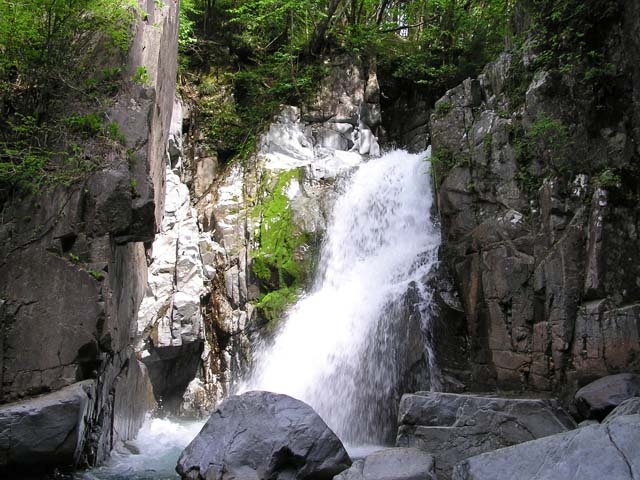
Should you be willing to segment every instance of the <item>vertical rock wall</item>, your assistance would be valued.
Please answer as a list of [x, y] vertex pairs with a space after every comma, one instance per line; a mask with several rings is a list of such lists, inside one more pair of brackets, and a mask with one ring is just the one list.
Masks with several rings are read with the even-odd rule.
[[531, 71], [532, 81], [525, 86], [524, 104], [514, 97], [514, 88], [522, 79], [522, 68], [532, 68], [531, 51], [520, 60], [507, 53], [488, 66], [478, 79], [465, 81], [438, 101], [431, 119], [435, 172], [444, 240], [443, 262], [459, 291], [465, 311], [462, 330], [441, 322], [438, 330], [444, 344], [458, 344], [456, 350], [440, 352], [459, 368], [449, 373], [471, 389], [497, 388], [570, 392], [591, 379], [611, 373], [640, 370], [640, 269], [637, 204], [638, 178], [632, 174], [610, 182], [607, 169], [631, 172], [640, 159], [638, 84], [638, 8], [626, 2], [623, 15], [616, 20], [602, 40], [608, 59], [619, 67], [616, 83], [611, 86], [617, 97], [606, 100], [622, 106], [612, 115], [594, 115], [597, 99], [606, 93], [598, 91], [587, 98], [581, 97], [574, 77], [542, 70]]
[[95, 464], [105, 459], [117, 443], [134, 437], [147, 411], [154, 404], [146, 367], [139, 361], [133, 348], [137, 314], [145, 289], [147, 275], [144, 242], [152, 241], [162, 215], [164, 192], [164, 153], [175, 88], [178, 15], [176, 2], [158, 3], [148, 0], [139, 4], [149, 15], [138, 23], [129, 59], [128, 75], [145, 66], [151, 79], [146, 86], [127, 81], [109, 113], [110, 120], [118, 122], [127, 144], [105, 153], [103, 167], [83, 182], [67, 187], [60, 187], [32, 198], [11, 200], [3, 205], [0, 236], [0, 470], [46, 469], [55, 466]]

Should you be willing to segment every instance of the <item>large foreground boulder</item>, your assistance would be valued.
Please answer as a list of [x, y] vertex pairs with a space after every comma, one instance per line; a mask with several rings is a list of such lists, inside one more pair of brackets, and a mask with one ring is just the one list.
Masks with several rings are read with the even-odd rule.
[[630, 398], [640, 396], [640, 375], [627, 373], [612, 375], [601, 378], [589, 384], [578, 390], [575, 396], [576, 405], [579, 411], [585, 418], [601, 420], [610, 412], [624, 401]]
[[640, 444], [640, 414], [620, 416], [605, 424], [588, 426], [571, 431], [484, 454], [467, 459], [456, 466], [453, 473], [453, 480], [491, 480], [498, 479], [521, 480], [554, 480], [563, 479], [598, 480], [605, 479], [628, 480], [640, 478], [640, 456], [637, 449]]
[[341, 442], [311, 407], [304, 403], [288, 396], [267, 392], [255, 391], [227, 398], [211, 416], [199, 434], [182, 453], [178, 461], [177, 470], [183, 479], [198, 480], [222, 480], [239, 479], [264, 480], [290, 479], [329, 480], [352, 464]]
[[435, 465], [433, 456], [415, 448], [390, 448], [372, 454], [363, 459], [355, 461], [351, 468], [336, 476], [334, 480], [436, 480]]
[[87, 417], [90, 411], [94, 386], [91, 379], [71, 385], [51, 394], [0, 406], [0, 473], [18, 469], [21, 473], [29, 469], [45, 469], [60, 465], [75, 465], [82, 449]]
[[397, 446], [418, 448], [435, 456], [436, 468], [439, 478], [449, 478], [454, 465], [463, 459], [486, 452], [566, 431], [576, 426], [572, 418], [553, 401], [540, 399], [503, 398], [431, 392], [420, 392], [416, 394], [403, 396], [399, 408], [399, 428], [396, 442]]

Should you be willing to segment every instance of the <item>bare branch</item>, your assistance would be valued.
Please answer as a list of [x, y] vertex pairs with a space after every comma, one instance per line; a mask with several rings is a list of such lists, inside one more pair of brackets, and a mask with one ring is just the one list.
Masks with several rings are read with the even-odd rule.
[[403, 25], [393, 28], [381, 30], [379, 30], [379, 33], [387, 33], [394, 32], [406, 29], [414, 28], [422, 26], [425, 22], [424, 21], [419, 23], [410, 25]]

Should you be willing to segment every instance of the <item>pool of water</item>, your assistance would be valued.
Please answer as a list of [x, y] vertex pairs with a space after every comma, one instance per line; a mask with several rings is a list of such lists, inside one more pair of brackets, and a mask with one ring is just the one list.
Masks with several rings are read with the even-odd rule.
[[135, 453], [127, 451], [113, 452], [110, 458], [104, 465], [75, 475], [76, 480], [173, 480], [181, 478], [175, 471], [177, 460], [181, 452], [199, 432], [205, 421], [189, 421], [180, 419], [156, 418], [147, 421], [140, 431], [136, 440], [128, 442], [130, 449], [139, 452]]

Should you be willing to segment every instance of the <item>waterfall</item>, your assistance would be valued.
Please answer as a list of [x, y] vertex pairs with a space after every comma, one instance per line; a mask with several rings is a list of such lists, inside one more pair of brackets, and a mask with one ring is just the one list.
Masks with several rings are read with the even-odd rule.
[[241, 387], [241, 391], [261, 389], [287, 394], [309, 403], [344, 441], [357, 445], [389, 442], [395, 433], [395, 417], [400, 394], [411, 388], [425, 388], [430, 379], [423, 376], [431, 371], [431, 387], [437, 387], [433, 354], [430, 343], [430, 293], [422, 280], [436, 262], [440, 233], [431, 220], [432, 196], [427, 154], [409, 154], [403, 151], [395, 151], [362, 164], [348, 181], [343, 194], [337, 199], [320, 256], [318, 272], [313, 288], [291, 308], [272, 342], [259, 347], [254, 357], [254, 371]]

